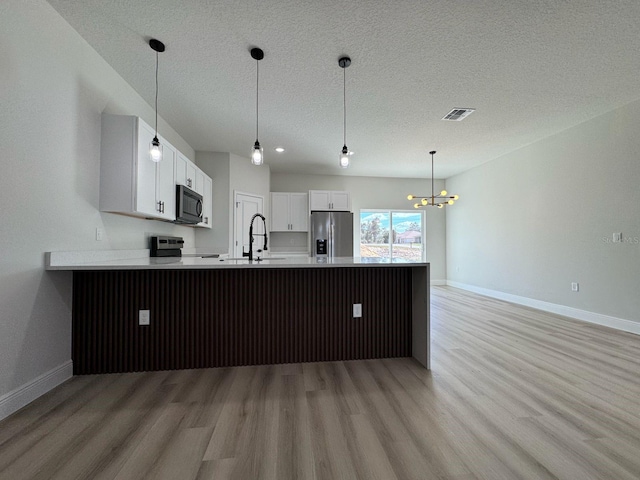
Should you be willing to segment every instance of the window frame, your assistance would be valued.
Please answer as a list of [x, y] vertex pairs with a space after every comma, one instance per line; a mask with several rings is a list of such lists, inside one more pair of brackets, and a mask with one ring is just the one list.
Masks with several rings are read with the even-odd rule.
[[424, 210], [399, 209], [381, 208], [360, 208], [358, 215], [358, 243], [360, 250], [360, 255], [362, 258], [362, 252], [361, 248], [363, 244], [362, 239], [362, 217], [363, 213], [368, 214], [376, 213], [387, 214], [389, 218], [389, 241], [388, 245], [389, 249], [389, 258], [393, 258], [393, 244], [392, 234], [394, 222], [394, 214], [416, 214], [420, 216], [421, 220], [420, 224], [421, 228], [421, 261], [426, 261], [427, 254], [426, 229], [426, 216]]

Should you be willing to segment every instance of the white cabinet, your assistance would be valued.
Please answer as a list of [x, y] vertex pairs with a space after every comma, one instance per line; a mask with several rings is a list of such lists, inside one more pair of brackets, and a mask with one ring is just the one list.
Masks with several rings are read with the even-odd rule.
[[179, 152], [177, 152], [176, 171], [176, 184], [186, 186], [195, 191], [196, 185], [197, 167], [187, 158]]
[[202, 195], [204, 194], [205, 184], [205, 179], [206, 175], [199, 169], [194, 165], [194, 173], [193, 171], [194, 179], [194, 186], [189, 188], [194, 189], [198, 193]]
[[308, 232], [308, 219], [309, 215], [308, 208], [308, 194], [304, 193], [278, 192], [271, 192], [271, 232]]
[[154, 163], [150, 157], [150, 146], [155, 133], [153, 129], [138, 117], [102, 114], [102, 123], [100, 186], [100, 210], [136, 216], [166, 220], [175, 220], [175, 165], [177, 152], [168, 142], [159, 136], [163, 151], [162, 161]]
[[313, 211], [320, 210], [351, 211], [350, 195], [349, 192], [339, 191], [329, 191], [311, 190], [309, 193], [309, 210]]
[[202, 173], [203, 190], [201, 193], [203, 197], [203, 221], [197, 225], [199, 227], [212, 228], [212, 179]]

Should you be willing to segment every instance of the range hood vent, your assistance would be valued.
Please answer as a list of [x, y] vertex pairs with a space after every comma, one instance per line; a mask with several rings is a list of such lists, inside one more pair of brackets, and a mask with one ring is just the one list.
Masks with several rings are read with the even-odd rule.
[[441, 119], [447, 121], [461, 121], [476, 110], [473, 108], [454, 108], [446, 115]]

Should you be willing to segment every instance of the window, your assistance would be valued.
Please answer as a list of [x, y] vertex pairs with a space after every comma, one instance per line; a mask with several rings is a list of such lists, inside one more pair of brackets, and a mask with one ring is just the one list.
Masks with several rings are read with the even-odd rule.
[[424, 240], [425, 236], [424, 223], [424, 211], [408, 211], [376, 210], [362, 209], [360, 213], [360, 256], [367, 258], [400, 258], [410, 260], [424, 261], [425, 257]]

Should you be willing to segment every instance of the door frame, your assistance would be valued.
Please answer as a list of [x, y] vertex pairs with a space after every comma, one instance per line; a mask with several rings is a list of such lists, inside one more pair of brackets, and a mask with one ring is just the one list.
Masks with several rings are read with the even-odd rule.
[[241, 240], [237, 238], [238, 222], [238, 195], [253, 197], [262, 201], [262, 211], [258, 212], [264, 216], [265, 202], [264, 196], [250, 192], [247, 192], [235, 190], [233, 192], [233, 220], [232, 239], [231, 248], [233, 251], [232, 255], [230, 251], [230, 257], [240, 257], [242, 253], [238, 254], [237, 249], [238, 245], [239, 247], [243, 243], [237, 244]]

